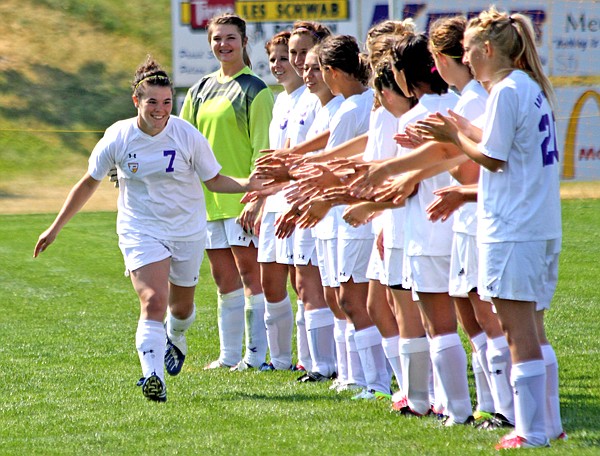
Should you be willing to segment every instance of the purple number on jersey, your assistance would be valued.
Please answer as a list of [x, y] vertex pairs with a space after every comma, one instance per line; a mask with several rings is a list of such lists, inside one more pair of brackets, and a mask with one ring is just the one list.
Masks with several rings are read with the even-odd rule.
[[551, 121], [548, 114], [544, 114], [541, 118], [539, 125], [539, 132], [546, 132], [546, 136], [542, 142], [541, 147], [543, 166], [551, 165], [559, 161], [559, 155], [556, 138], [554, 124], [554, 116]]
[[166, 157], [170, 157], [169, 163], [165, 171], [168, 173], [173, 172], [175, 170], [173, 166], [174, 160], [175, 160], [176, 152], [175, 150], [165, 150], [162, 154]]

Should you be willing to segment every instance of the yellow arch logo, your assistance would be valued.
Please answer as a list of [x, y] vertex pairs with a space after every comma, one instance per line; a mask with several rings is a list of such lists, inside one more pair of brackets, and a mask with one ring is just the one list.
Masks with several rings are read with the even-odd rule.
[[595, 100], [598, 107], [600, 110], [600, 94], [592, 90], [588, 90], [581, 95], [575, 104], [568, 124], [565, 142], [564, 153], [564, 160], [562, 178], [565, 179], [573, 179], [575, 176], [575, 150], [577, 130], [581, 114], [581, 112], [586, 101], [591, 98]]

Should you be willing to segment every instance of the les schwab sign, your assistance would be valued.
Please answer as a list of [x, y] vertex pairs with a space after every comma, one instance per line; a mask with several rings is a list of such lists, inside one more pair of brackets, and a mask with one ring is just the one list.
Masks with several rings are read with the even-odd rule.
[[245, 18], [250, 22], [279, 22], [294, 21], [299, 19], [306, 20], [343, 20], [348, 19], [348, 1], [324, 0], [319, 2], [299, 1], [240, 1], [238, 0], [235, 5], [235, 10], [237, 14]]
[[279, 1], [268, 0], [264, 1], [228, 0], [192, 0], [188, 1], [180, 1], [178, 10], [183, 22], [190, 25], [194, 29], [205, 29], [210, 18], [225, 11], [234, 11], [248, 22], [292, 22], [296, 20], [347, 20], [349, 16], [348, 0], [337, 0], [307, 1], [303, 0]]

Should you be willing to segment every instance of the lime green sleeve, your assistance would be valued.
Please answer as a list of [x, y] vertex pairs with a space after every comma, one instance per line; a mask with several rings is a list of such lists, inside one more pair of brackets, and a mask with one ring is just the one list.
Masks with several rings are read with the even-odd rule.
[[179, 114], [179, 117], [187, 121], [196, 126], [196, 119], [192, 119], [192, 107], [191, 92], [189, 89], [185, 97], [181, 110]]
[[250, 139], [252, 147], [252, 160], [251, 169], [253, 170], [256, 159], [261, 155], [258, 151], [269, 148], [269, 126], [271, 122], [274, 102], [274, 97], [271, 89], [267, 87], [259, 92], [253, 101], [250, 110], [250, 119], [249, 123], [250, 133]]

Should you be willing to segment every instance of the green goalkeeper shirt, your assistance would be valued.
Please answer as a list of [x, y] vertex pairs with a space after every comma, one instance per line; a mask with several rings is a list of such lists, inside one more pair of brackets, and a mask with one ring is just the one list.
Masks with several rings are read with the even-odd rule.
[[[269, 125], [271, 121], [274, 101], [273, 93], [263, 81], [252, 72], [250, 68], [246, 67], [232, 77], [223, 76], [220, 70], [204, 77], [188, 91], [181, 110], [180, 117], [192, 123], [206, 137], [212, 148], [215, 156], [222, 167], [221, 174], [236, 177], [249, 177], [260, 150], [269, 148]], [[204, 187], [207, 215], [207, 220], [211, 221], [237, 217], [245, 206], [239, 202], [243, 194], [224, 194], [214, 193]]]

